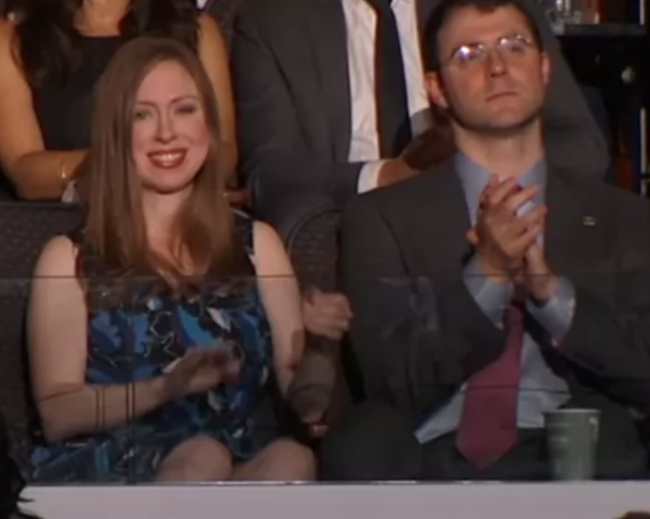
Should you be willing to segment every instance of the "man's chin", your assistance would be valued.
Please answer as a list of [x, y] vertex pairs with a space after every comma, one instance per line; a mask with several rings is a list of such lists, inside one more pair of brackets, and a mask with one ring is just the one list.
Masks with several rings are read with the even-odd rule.
[[531, 114], [505, 114], [503, 113], [488, 120], [480, 121], [463, 120], [452, 116], [456, 123], [465, 130], [472, 133], [481, 135], [505, 138], [517, 135], [538, 123], [541, 115], [541, 111], [537, 111]]

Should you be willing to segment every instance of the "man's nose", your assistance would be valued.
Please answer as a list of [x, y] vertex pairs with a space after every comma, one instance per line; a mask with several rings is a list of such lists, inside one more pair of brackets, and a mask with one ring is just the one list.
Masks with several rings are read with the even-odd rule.
[[487, 54], [486, 65], [491, 76], [497, 76], [503, 74], [507, 69], [507, 62], [501, 50], [497, 48], [491, 48]]

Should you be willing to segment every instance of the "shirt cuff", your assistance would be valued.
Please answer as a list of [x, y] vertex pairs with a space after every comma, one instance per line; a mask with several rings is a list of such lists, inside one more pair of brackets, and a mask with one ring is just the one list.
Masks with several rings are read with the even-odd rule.
[[546, 303], [540, 306], [529, 300], [526, 305], [529, 313], [544, 329], [548, 334], [554, 347], [558, 347], [562, 340], [569, 330], [574, 316], [576, 300], [574, 287], [570, 280], [560, 276], [555, 293]]
[[499, 283], [493, 280], [481, 271], [478, 256], [474, 255], [466, 265], [463, 272], [463, 277], [465, 285], [471, 295], [484, 314], [488, 317], [495, 327], [503, 330], [503, 320], [505, 311], [509, 304], [513, 294], [513, 288], [512, 283], [508, 282]]
[[374, 161], [366, 162], [362, 167], [358, 178], [357, 189], [358, 194], [360, 194], [378, 188], [378, 179], [380, 168], [388, 161], [384, 160]]

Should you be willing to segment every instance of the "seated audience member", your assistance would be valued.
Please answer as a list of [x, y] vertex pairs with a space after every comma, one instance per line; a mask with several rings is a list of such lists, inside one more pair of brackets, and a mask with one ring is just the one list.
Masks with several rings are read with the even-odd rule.
[[[423, 78], [424, 70], [418, 33], [439, 0], [337, 0], [313, 2], [302, 0], [258, 0], [241, 4], [235, 19], [232, 47], [233, 79], [241, 160], [241, 174], [251, 186], [255, 215], [274, 224], [281, 233], [316, 203], [330, 203], [341, 209], [356, 194], [411, 178], [426, 165], [446, 158], [454, 151], [445, 118], [433, 117]], [[601, 177], [608, 164], [609, 151], [567, 66], [537, 0], [525, 0], [537, 22], [555, 72], [544, 107], [544, 117], [551, 147], [562, 160], [577, 160], [588, 165], [589, 173]], [[584, 150], [581, 155], [563, 152], [575, 149]]]
[[434, 103], [449, 114], [459, 152], [440, 167], [400, 185], [358, 197], [345, 213], [343, 225], [343, 279], [355, 313], [351, 329], [353, 347], [359, 358], [369, 400], [329, 437], [323, 449], [323, 474], [329, 478], [535, 479], [549, 476], [543, 413], [563, 407], [587, 407], [601, 410], [597, 465], [597, 477], [633, 477], [645, 469], [648, 457], [628, 408], [635, 407], [646, 413], [650, 407], [649, 309], [650, 219], [648, 201], [602, 183], [596, 174], [561, 164], [545, 148], [542, 108], [554, 70], [533, 21], [522, 0], [442, 0], [429, 21], [425, 44], [431, 55], [425, 82]]
[[33, 517], [32, 515], [22, 512], [19, 507], [20, 494], [25, 484], [16, 464], [10, 454], [10, 444], [8, 434], [3, 417], [0, 414], [0, 519], [24, 519]]
[[232, 172], [237, 159], [232, 96], [226, 47], [218, 26], [210, 16], [198, 12], [193, 0], [116, 0], [109, 2], [66, 0], [16, 0], [9, 6], [17, 14], [16, 21], [0, 21], [0, 109], [0, 166], [12, 184], [18, 197], [26, 199], [60, 199], [68, 185], [77, 175], [89, 141], [90, 112], [94, 86], [114, 53], [129, 40], [139, 35], [169, 36], [188, 45], [197, 52], [211, 80], [220, 106], [219, 119], [224, 144], [223, 152]]
[[227, 174], [221, 148], [217, 104], [208, 76], [192, 51], [171, 39], [141, 38], [128, 43], [119, 50], [99, 83], [88, 158], [89, 192], [87, 223], [80, 232], [54, 238], [45, 248], [36, 267], [28, 323], [32, 384], [46, 443], [33, 451], [34, 477], [36, 481], [121, 480], [128, 477], [140, 480], [311, 479], [315, 471], [311, 451], [290, 439], [280, 437], [264, 410], [274, 387], [285, 393], [302, 356], [304, 337], [298, 288], [281, 242], [271, 227], [231, 211], [223, 195]]

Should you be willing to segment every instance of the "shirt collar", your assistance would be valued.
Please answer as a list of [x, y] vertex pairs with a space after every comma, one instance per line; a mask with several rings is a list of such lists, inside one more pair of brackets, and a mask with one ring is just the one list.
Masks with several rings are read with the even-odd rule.
[[[458, 152], [454, 158], [454, 165], [460, 179], [463, 188], [471, 222], [473, 226], [476, 221], [476, 216], [478, 208], [479, 198], [486, 186], [492, 173], [475, 162], [463, 152]], [[527, 211], [531, 208], [544, 203], [547, 172], [547, 168], [546, 161], [543, 159], [539, 161], [518, 180], [521, 187], [527, 187], [534, 184], [540, 185], [542, 189], [538, 193], [531, 203], [525, 205], [520, 212], [522, 213]]]

